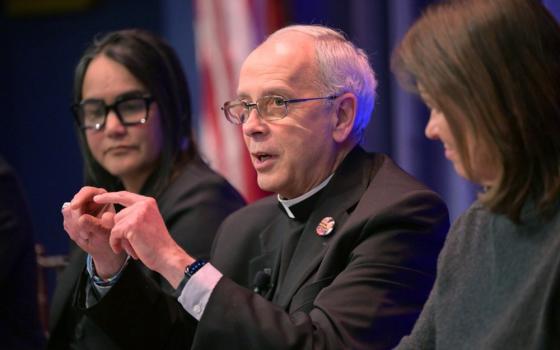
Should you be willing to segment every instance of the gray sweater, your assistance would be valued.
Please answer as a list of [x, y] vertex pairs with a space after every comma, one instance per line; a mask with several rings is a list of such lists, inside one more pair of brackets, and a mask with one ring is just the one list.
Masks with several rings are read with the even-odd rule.
[[476, 201], [453, 225], [438, 261], [438, 276], [430, 296], [410, 336], [404, 338], [396, 349], [560, 349], [560, 208], [551, 220], [544, 222], [530, 209], [525, 208], [522, 215], [522, 225], [516, 225], [504, 216], [491, 213]]

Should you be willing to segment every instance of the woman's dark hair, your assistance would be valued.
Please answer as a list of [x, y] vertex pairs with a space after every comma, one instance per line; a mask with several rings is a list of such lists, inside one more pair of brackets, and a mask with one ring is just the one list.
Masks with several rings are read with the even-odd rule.
[[[441, 3], [429, 8], [412, 27], [394, 53], [391, 66], [404, 86], [421, 89], [444, 115], [457, 142], [458, 150], [468, 177], [472, 178], [474, 157], [488, 157], [499, 165], [499, 175], [495, 184], [478, 198], [494, 212], [505, 214], [517, 223], [520, 219], [521, 208], [531, 200], [543, 216], [548, 216], [558, 204], [560, 188], [560, 27], [558, 23], [538, 0], [459, 0]], [[464, 127], [469, 128], [477, 143], [485, 146], [488, 155], [469, 154], [464, 131]]]
[[[75, 70], [73, 99], [76, 104], [82, 100], [82, 88], [85, 74], [91, 61], [99, 55], [104, 55], [125, 67], [147, 89], [158, 105], [163, 135], [163, 146], [158, 166], [148, 179], [142, 190], [143, 194], [155, 196], [166, 186], [180, 166], [198, 155], [197, 147], [193, 140], [193, 133], [191, 127], [191, 102], [185, 75], [175, 51], [162, 39], [144, 30], [130, 29], [111, 32], [95, 39], [93, 43], [86, 49]], [[108, 172], [94, 159], [90, 151], [83, 131], [76, 127], [79, 136], [80, 144], [84, 158], [84, 172], [86, 185], [102, 187], [110, 191], [123, 189], [119, 179]]]

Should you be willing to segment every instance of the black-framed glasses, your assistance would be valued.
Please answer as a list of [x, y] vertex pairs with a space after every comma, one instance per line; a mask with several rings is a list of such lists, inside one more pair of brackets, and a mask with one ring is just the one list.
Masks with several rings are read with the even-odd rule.
[[248, 120], [251, 110], [255, 108], [260, 118], [266, 121], [280, 120], [288, 114], [288, 105], [294, 103], [298, 103], [316, 100], [331, 100], [335, 99], [340, 95], [333, 95], [322, 97], [318, 97], [295, 99], [286, 99], [280, 96], [270, 95], [272, 96], [264, 96], [253, 102], [249, 102], [241, 100], [237, 100], [225, 102], [221, 109], [224, 111], [225, 116], [228, 121], [234, 124], [239, 125], [244, 123]]
[[112, 109], [117, 116], [121, 124], [125, 126], [131, 126], [141, 124], [145, 124], [148, 118], [150, 105], [155, 100], [150, 96], [129, 96], [118, 98], [113, 104], [107, 105], [103, 100], [85, 100], [71, 106], [72, 111], [80, 128], [87, 129], [100, 130], [104, 128], [109, 113]]

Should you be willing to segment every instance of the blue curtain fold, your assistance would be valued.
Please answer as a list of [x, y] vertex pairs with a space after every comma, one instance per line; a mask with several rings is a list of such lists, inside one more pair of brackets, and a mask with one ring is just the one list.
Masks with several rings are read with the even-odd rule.
[[459, 177], [445, 158], [442, 145], [438, 142], [428, 140], [424, 135], [424, 129], [428, 119], [429, 113], [418, 97], [402, 89], [390, 71], [390, 57], [394, 48], [413, 22], [427, 5], [434, 1], [424, 0], [355, 0], [343, 1], [329, 0], [323, 1], [291, 1], [291, 17], [294, 23], [314, 23], [332, 26], [344, 31], [352, 41], [368, 53], [379, 83], [375, 107], [370, 124], [366, 131], [364, 146], [367, 150], [387, 153], [403, 168], [440, 194], [448, 205], [452, 220], [461, 214], [476, 198], [477, 186]]

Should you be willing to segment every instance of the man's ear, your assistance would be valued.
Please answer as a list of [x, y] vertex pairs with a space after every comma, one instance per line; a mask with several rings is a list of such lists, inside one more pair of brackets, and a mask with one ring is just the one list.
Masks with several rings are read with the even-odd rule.
[[353, 129], [355, 119], [357, 110], [357, 99], [355, 95], [351, 93], [344, 93], [335, 100], [335, 124], [333, 130], [333, 139], [338, 143], [343, 143], [348, 139]]

